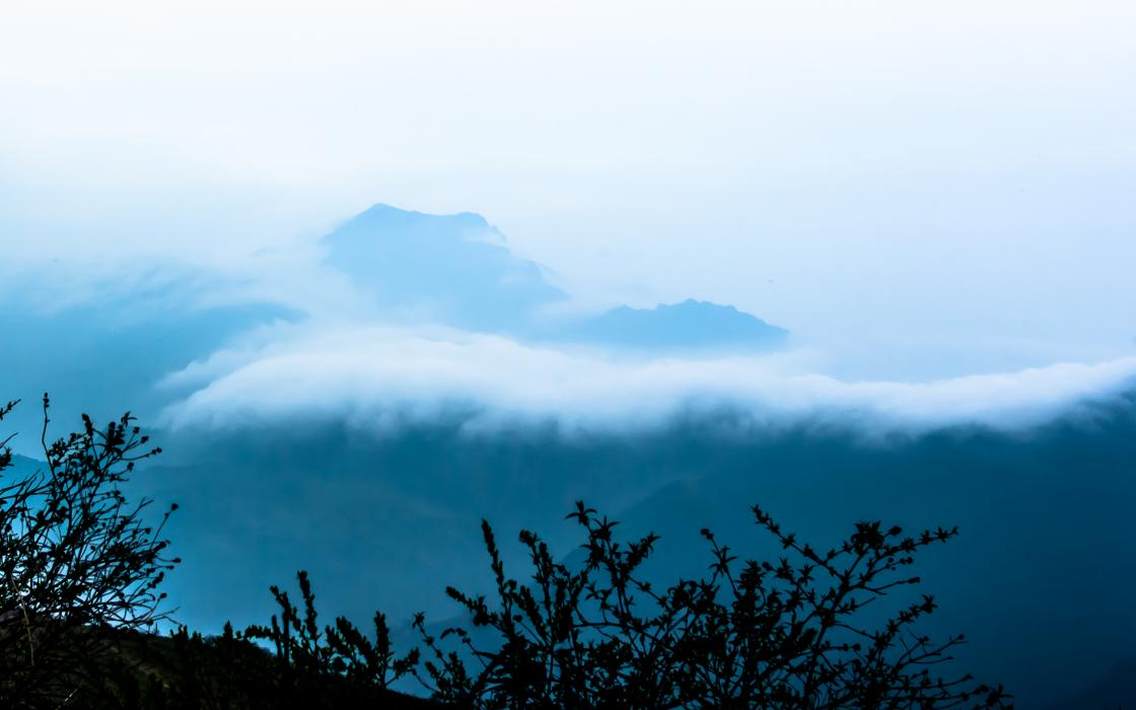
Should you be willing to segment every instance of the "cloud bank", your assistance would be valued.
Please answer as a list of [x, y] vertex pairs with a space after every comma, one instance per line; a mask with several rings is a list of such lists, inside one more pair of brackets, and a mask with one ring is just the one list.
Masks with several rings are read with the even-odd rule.
[[186, 394], [165, 410], [162, 423], [174, 427], [240, 427], [300, 418], [335, 418], [374, 431], [452, 416], [460, 417], [466, 431], [490, 431], [521, 423], [554, 423], [564, 431], [633, 431], [665, 425], [678, 415], [735, 411], [757, 426], [805, 421], [853, 424], [867, 431], [922, 431], [950, 425], [977, 424], [1013, 431], [1043, 423], [1078, 403], [1119, 393], [1136, 383], [1136, 356], [1092, 364], [1066, 363], [999, 374], [985, 374], [917, 383], [886, 381], [846, 381], [822, 373], [815, 353], [794, 352], [757, 356], [622, 359], [593, 350], [529, 345], [504, 337], [446, 329], [403, 329], [352, 322], [332, 325], [278, 325], [258, 331], [240, 342], [167, 377], [161, 386]]

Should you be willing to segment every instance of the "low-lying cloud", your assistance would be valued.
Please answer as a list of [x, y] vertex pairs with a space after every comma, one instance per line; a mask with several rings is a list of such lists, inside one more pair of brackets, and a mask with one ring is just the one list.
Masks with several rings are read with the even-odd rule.
[[813, 421], [854, 425], [866, 431], [923, 431], [943, 426], [973, 424], [1012, 430], [1044, 423], [1078, 403], [1116, 394], [1136, 383], [1136, 356], [1092, 364], [1066, 363], [999, 374], [982, 374], [920, 383], [842, 380], [822, 373], [813, 354], [799, 351], [756, 356], [625, 358], [590, 350], [527, 344], [504, 337], [444, 329], [401, 329], [369, 324], [343, 323], [335, 325], [290, 325], [267, 328], [166, 378], [162, 386], [186, 394], [165, 410], [163, 422], [172, 427], [236, 427], [299, 418], [336, 418], [371, 431], [458, 415], [470, 432], [534, 422], [555, 423], [562, 431], [635, 430], [662, 426], [678, 415], [734, 410], [756, 425]]

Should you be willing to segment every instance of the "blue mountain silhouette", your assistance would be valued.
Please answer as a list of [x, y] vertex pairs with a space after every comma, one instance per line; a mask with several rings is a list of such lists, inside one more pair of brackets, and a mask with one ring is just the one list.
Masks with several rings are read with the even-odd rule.
[[715, 347], [767, 348], [783, 344], [789, 332], [733, 307], [689, 299], [680, 303], [669, 305], [662, 304], [652, 309], [638, 309], [622, 306], [585, 320], [569, 330], [569, 335], [574, 339], [608, 344], [657, 349], [671, 349]]
[[733, 307], [694, 300], [644, 310], [621, 306], [598, 315], [541, 322], [539, 308], [568, 298], [567, 294], [548, 281], [545, 267], [513, 254], [501, 232], [475, 213], [434, 215], [377, 204], [346, 222], [326, 237], [327, 264], [348, 275], [374, 297], [378, 306], [411, 319], [443, 323], [463, 328], [564, 340], [650, 349], [721, 347], [767, 348], [782, 343], [788, 332]]
[[512, 331], [523, 329], [537, 307], [567, 298], [564, 293], [546, 281], [542, 268], [534, 262], [517, 257], [506, 247], [503, 235], [478, 214], [431, 215], [378, 204], [349, 220], [325, 238], [328, 249], [327, 263], [352, 277], [358, 284], [373, 294], [379, 305], [392, 310], [402, 310], [418, 318], [479, 330]]

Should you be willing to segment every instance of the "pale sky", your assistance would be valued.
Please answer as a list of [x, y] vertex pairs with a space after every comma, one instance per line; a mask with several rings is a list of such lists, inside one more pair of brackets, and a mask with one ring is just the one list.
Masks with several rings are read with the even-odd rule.
[[61, 257], [75, 273], [155, 260], [231, 271], [263, 252], [299, 250], [339, 221], [377, 201], [429, 212], [476, 211], [501, 228], [517, 251], [546, 265], [583, 305], [646, 304], [692, 297], [735, 304], [839, 354], [853, 371], [914, 373], [932, 352], [951, 374], [1125, 356], [1136, 339], [1136, 80], [1136, 5], [1129, 2], [652, 2], [64, 3], [7, 1], [0, 12], [0, 236], [7, 270]]

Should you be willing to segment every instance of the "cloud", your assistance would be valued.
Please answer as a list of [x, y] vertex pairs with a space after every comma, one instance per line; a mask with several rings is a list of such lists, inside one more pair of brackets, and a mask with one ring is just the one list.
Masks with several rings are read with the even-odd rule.
[[799, 351], [771, 355], [692, 358], [620, 358], [592, 350], [535, 346], [502, 337], [445, 329], [402, 329], [346, 322], [337, 324], [276, 326], [167, 377], [163, 385], [191, 393], [165, 409], [162, 423], [174, 427], [235, 427], [306, 418], [337, 418], [370, 431], [457, 416], [468, 431], [485, 431], [519, 423], [554, 422], [564, 431], [635, 431], [664, 425], [676, 415], [736, 410], [756, 426], [809, 421], [855, 424], [865, 431], [922, 431], [942, 426], [972, 423], [1013, 430], [1042, 423], [1081, 401], [1118, 393], [1136, 381], [1136, 356], [1092, 364], [1066, 363], [999, 374], [985, 374], [919, 383], [841, 380], [817, 370], [817, 354]]

